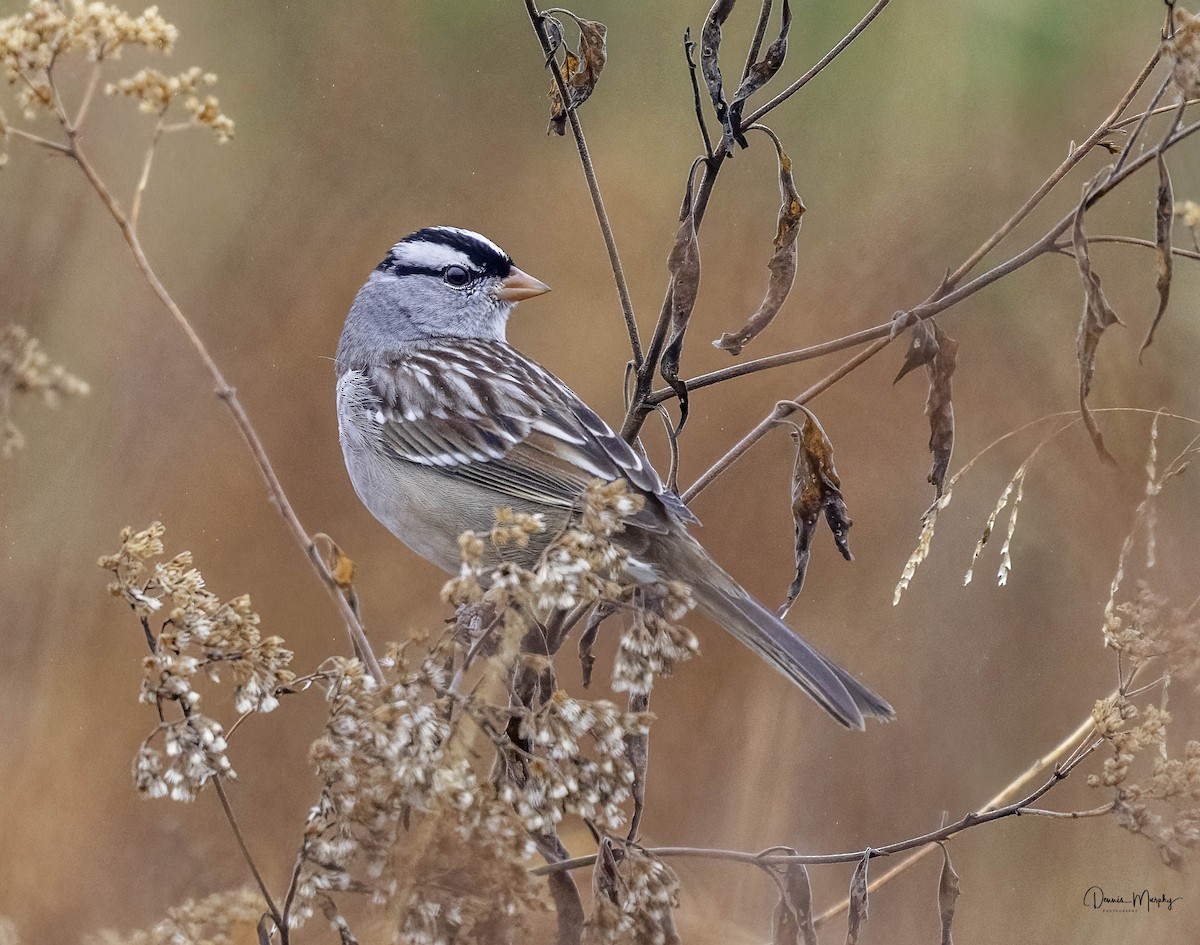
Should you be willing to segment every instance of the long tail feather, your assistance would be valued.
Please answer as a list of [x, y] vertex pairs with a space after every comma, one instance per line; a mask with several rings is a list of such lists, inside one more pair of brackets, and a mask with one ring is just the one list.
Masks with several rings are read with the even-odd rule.
[[846, 670], [825, 656], [759, 603], [709, 557], [702, 547], [688, 536], [672, 535], [672, 548], [667, 552], [672, 564], [672, 572], [691, 586], [700, 609], [797, 685], [841, 724], [852, 729], [863, 730], [865, 716], [888, 720], [894, 716], [894, 710], [886, 701], [857, 680]]

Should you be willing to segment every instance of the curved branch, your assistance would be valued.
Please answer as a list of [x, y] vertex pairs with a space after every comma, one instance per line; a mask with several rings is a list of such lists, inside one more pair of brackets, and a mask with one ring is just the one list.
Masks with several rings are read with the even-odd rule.
[[539, 13], [533, 0], [525, 0], [525, 7], [557, 87], [577, 148], [596, 216], [603, 238], [614, 278], [635, 364], [641, 365], [643, 356], [636, 319], [625, 275], [591, 158], [575, 108], [570, 106], [571, 98], [553, 55], [552, 48]]
[[[1048, 780], [1024, 798], [1008, 805], [979, 813], [970, 813], [953, 823], [914, 837], [882, 846], [850, 852], [814, 855], [763, 853], [707, 848], [673, 847], [647, 848], [647, 852], [662, 858], [672, 857], [727, 860], [762, 867], [797, 865], [807, 866], [857, 862], [863, 859], [890, 855], [942, 842], [967, 829], [1015, 815], [1020, 816], [1038, 800], [1069, 775], [1104, 739], [1096, 738], [1064, 764], [1059, 766]], [[596, 862], [597, 855], [591, 854], [533, 868], [530, 872], [535, 875], [542, 875], [589, 866]]]
[[[911, 317], [926, 320], [944, 311], [1045, 254], [1056, 250], [1057, 240], [1070, 226], [1076, 213], [1073, 209], [1039, 239], [1021, 252], [950, 293], [936, 294], [907, 313]], [[872, 344], [792, 400], [804, 405], [891, 344], [893, 322], [889, 322], [858, 333], [862, 340], [875, 339]], [[1156, 160], [1159, 154], [1200, 130], [1200, 122], [1196, 122], [1177, 131], [1129, 163], [1120, 173], [1097, 188], [1087, 199], [1087, 207], [1092, 206], [1139, 169]], [[689, 501], [722, 474], [763, 437], [771, 427], [769, 414], [683, 493], [684, 500]]]

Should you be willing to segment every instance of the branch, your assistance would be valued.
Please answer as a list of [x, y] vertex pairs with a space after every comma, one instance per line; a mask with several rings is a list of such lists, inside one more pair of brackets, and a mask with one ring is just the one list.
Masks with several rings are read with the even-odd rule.
[[76, 162], [119, 228], [133, 254], [136, 264], [154, 292], [182, 331], [213, 380], [217, 397], [226, 404], [256, 463], [274, 503], [290, 532], [308, 557], [342, 614], [350, 640], [357, 654], [378, 683], [383, 684], [383, 674], [362, 625], [341, 593], [332, 576], [321, 560], [313, 541], [296, 514], [269, 459], [264, 447], [234, 389], [228, 382], [204, 343], [156, 274], [148, 261], [132, 223], [124, 214], [76, 141], [72, 140], [65, 152]]
[[222, 777], [217, 773], [213, 778], [214, 786], [227, 820], [233, 832], [240, 850], [262, 894], [277, 928], [284, 931], [287, 927], [284, 915], [279, 911], [259, 870], [250, 853], [225, 790]]
[[[1008, 805], [983, 812], [969, 813], [956, 822], [918, 836], [879, 847], [871, 847], [852, 852], [812, 855], [761, 853], [708, 848], [682, 847], [647, 848], [647, 852], [659, 857], [672, 857], [727, 860], [762, 867], [827, 865], [860, 861], [864, 859], [890, 855], [942, 842], [967, 829], [1008, 817], [1022, 814], [1060, 782], [1066, 779], [1074, 768], [1102, 743], [1104, 739], [1096, 738], [1074, 756], [1056, 769], [1050, 778], [1026, 797]], [[532, 868], [531, 874], [542, 875], [585, 867], [595, 863], [597, 856], [593, 854]]]
[[844, 51], [870, 24], [888, 4], [891, 0], [878, 0], [871, 9], [845, 36], [802, 76], [743, 120], [743, 125], [749, 125], [759, 121], [767, 114], [801, 89]]
[[[982, 289], [1045, 254], [1057, 250], [1057, 239], [1070, 227], [1075, 214], [1073, 209], [1039, 239], [1021, 252], [957, 289], [945, 294], [935, 293], [927, 300], [906, 313], [913, 318], [926, 320], [957, 304]], [[893, 321], [856, 333], [855, 343], [875, 339], [872, 344], [793, 399], [797, 404], [804, 405], [888, 346], [892, 342]], [[1088, 196], [1086, 203], [1089, 208], [1138, 170], [1156, 159], [1159, 154], [1200, 130], [1199, 121], [1177, 131], [1163, 139], [1158, 146], [1147, 151], [1129, 163], [1119, 174], [1107, 180]], [[727, 470], [771, 429], [770, 414], [728, 452], [718, 460], [681, 495], [686, 503]]]
[[576, 144], [596, 216], [605, 244], [625, 321], [635, 365], [640, 366], [643, 358], [638, 328], [627, 283], [612, 230], [576, 109], [571, 106], [571, 98], [552, 51], [551, 45], [543, 25], [542, 18], [533, 0], [525, 0], [525, 7], [553, 77]]

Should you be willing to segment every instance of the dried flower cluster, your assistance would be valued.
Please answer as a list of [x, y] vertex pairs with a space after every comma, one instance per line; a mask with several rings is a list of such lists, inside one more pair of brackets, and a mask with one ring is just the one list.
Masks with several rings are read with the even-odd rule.
[[1164, 41], [1164, 51], [1169, 62], [1173, 64], [1173, 80], [1180, 93], [1186, 98], [1193, 98], [1200, 94], [1200, 16], [1195, 15], [1177, 6], [1174, 10], [1174, 35]]
[[220, 111], [218, 99], [210, 95], [201, 98], [198, 93], [204, 87], [210, 87], [216, 83], [218, 77], [196, 66], [182, 73], [171, 76], [152, 68], [144, 68], [134, 75], [106, 85], [106, 93], [110, 95], [122, 95], [138, 101], [140, 111], [164, 117], [174, 102], [182, 98], [193, 123], [212, 129], [222, 144], [233, 138], [234, 121]]
[[11, 419], [12, 396], [17, 393], [29, 394], [39, 397], [46, 405], [54, 406], [60, 396], [82, 396], [89, 392], [89, 385], [52, 362], [35, 338], [31, 337], [25, 329], [16, 325], [9, 325], [0, 330], [0, 456], [7, 458], [24, 445], [24, 436]]
[[650, 694], [656, 676], [671, 674], [677, 665], [699, 654], [699, 643], [691, 631], [678, 623], [694, 605], [689, 587], [676, 581], [651, 589], [637, 589], [634, 593], [635, 606], [625, 611], [627, 617], [614, 662], [612, 689], [638, 695]]
[[65, 4], [44, 0], [30, 0], [25, 12], [0, 20], [0, 56], [5, 78], [10, 85], [19, 85], [18, 99], [25, 116], [32, 121], [40, 111], [61, 112], [64, 106], [58, 98], [51, 76], [53, 65], [65, 54], [80, 53], [93, 63], [119, 57], [124, 47], [137, 46], [160, 52], [171, 52], [178, 31], [160, 16], [155, 6], [138, 15], [131, 15], [110, 4], [75, 0]]
[[106, 931], [87, 937], [84, 945], [233, 945], [253, 939], [255, 927], [263, 910], [261, 895], [256, 889], [242, 888], [211, 895], [199, 900], [190, 900], [169, 910], [165, 918], [148, 931], [139, 931], [127, 934]]
[[[124, 599], [140, 619], [154, 650], [145, 660], [140, 701], [157, 706], [161, 723], [142, 745], [135, 764], [135, 782], [145, 796], [190, 800], [213, 775], [235, 776], [225, 753], [226, 743], [221, 725], [200, 712], [201, 697], [193, 682], [202, 674], [216, 684], [226, 669], [234, 681], [234, 707], [240, 713], [269, 712], [278, 706], [277, 691], [294, 680], [289, 665], [293, 656], [278, 636], [262, 637], [258, 628], [260, 620], [246, 595], [224, 602], [206, 588], [202, 574], [194, 567], [191, 554], [185, 551], [163, 562], [163, 526], [156, 522], [138, 533], [127, 527], [121, 533], [122, 546], [116, 554], [102, 557], [98, 564], [115, 575], [109, 592]], [[173, 702], [179, 705], [183, 714], [177, 719], [166, 719], [164, 705]], [[152, 632], [150, 620], [166, 615], [157, 634]], [[163, 750], [151, 744], [161, 735]]]
[[[1150, 704], [1139, 709], [1121, 692], [1097, 702], [1092, 714], [1097, 731], [1113, 749], [1100, 774], [1089, 776], [1088, 783], [1094, 787], [1115, 788], [1114, 812], [1120, 825], [1153, 841], [1166, 864], [1176, 869], [1182, 866], [1184, 851], [1200, 843], [1200, 741], [1187, 741], [1182, 759], [1169, 757], [1167, 731], [1172, 716], [1163, 708]], [[1106, 645], [1118, 651], [1133, 673], [1150, 664], [1161, 673], [1164, 691], [1173, 680], [1195, 679], [1200, 672], [1200, 618], [1172, 609], [1166, 599], [1155, 595], [1140, 581], [1134, 599], [1110, 609], [1104, 633]], [[1135, 775], [1134, 767], [1149, 748], [1154, 753], [1147, 772]]]
[[482, 923], [514, 919], [538, 894], [526, 869], [535, 846], [493, 784], [481, 783], [447, 714], [447, 703], [433, 692], [440, 675], [429, 658], [413, 670], [402, 651], [394, 648], [385, 660], [389, 682], [381, 689], [356, 660], [333, 660], [329, 693], [331, 710], [323, 735], [314, 743], [311, 756], [323, 788], [306, 826], [293, 922], [301, 922], [312, 915], [314, 902], [323, 895], [348, 889], [370, 892], [377, 901], [397, 905], [406, 942], [443, 942]]
[[618, 862], [605, 844], [597, 863], [593, 880], [595, 908], [586, 925], [583, 942], [587, 945], [610, 945], [629, 942], [647, 945], [677, 945], [680, 940], [674, 924], [673, 911], [678, 905], [679, 882], [675, 873], [661, 860], [635, 847], [627, 848]]
[[[550, 660], [517, 651], [539, 609], [618, 599], [634, 616], [641, 655], [627, 657], [648, 689], [646, 662], [664, 669], [694, 650], [694, 639], [668, 624], [692, 605], [687, 589], [675, 586], [636, 593], [623, 580], [624, 552], [610, 539], [638, 507], [623, 485], [596, 484], [585, 496], [579, 521], [548, 542], [530, 568], [508, 562], [487, 568], [505, 549], [528, 548], [545, 529], [541, 518], [501, 509], [488, 536], [464, 535], [462, 573], [447, 585], [446, 596], [472, 615], [491, 614], [488, 620], [468, 620], [472, 632], [451, 632], [416, 657], [413, 646], [392, 649], [383, 661], [387, 682], [380, 688], [356, 660], [334, 660], [328, 673], [331, 710], [326, 730], [311, 752], [322, 788], [307, 824], [294, 922], [310, 917], [320, 897], [348, 889], [366, 891], [397, 909], [403, 940], [426, 943], [453, 942], [498, 924], [511, 929], [531, 907], [540, 908], [540, 889], [526, 872], [532, 856], [566, 817], [580, 817], [602, 831], [622, 828], [636, 775], [627, 741], [648, 734], [649, 714], [622, 710], [609, 701], [580, 701], [553, 687]], [[495, 636], [478, 685], [462, 686], [468, 655], [488, 632]], [[654, 880], [637, 881], [622, 929], [659, 920], [640, 916], [638, 903], [653, 900]], [[515, 687], [523, 669], [552, 680], [546, 694], [525, 701]], [[492, 748], [480, 756], [479, 741]]]

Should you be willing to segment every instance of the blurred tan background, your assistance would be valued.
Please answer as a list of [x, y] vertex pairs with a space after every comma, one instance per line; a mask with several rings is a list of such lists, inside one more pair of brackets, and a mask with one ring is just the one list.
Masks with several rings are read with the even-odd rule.
[[[367, 625], [378, 640], [442, 621], [441, 575], [401, 547], [360, 506], [344, 473], [336, 436], [330, 357], [352, 294], [393, 241], [421, 225], [449, 223], [483, 230], [556, 291], [517, 312], [509, 336], [616, 423], [626, 345], [610, 276], [572, 142], [545, 136], [547, 74], [520, 2], [241, 3], [165, 1], [162, 11], [182, 32], [171, 66], [211, 68], [238, 137], [220, 148], [201, 130], [166, 140], [147, 197], [142, 236], [154, 264], [241, 393], [305, 526], [333, 534], [357, 563]], [[107, 597], [95, 557], [115, 549], [120, 526], [165, 520], [169, 550], [191, 549], [217, 594], [251, 593], [269, 631], [285, 636], [303, 669], [346, 647], [336, 613], [271, 507], [238, 435], [195, 357], [136, 272], [125, 245], [72, 164], [15, 143], [0, 182], [0, 321], [26, 324], [94, 393], [55, 412], [22, 404], [28, 448], [0, 467], [0, 906], [29, 942], [70, 942], [99, 927], [145, 928], [175, 902], [249, 880], [211, 794], [190, 806], [137, 800], [129, 763], [152, 718], [135, 699], [145, 644], [128, 610]], [[996, 548], [989, 549], [970, 587], [960, 586], [972, 546], [1002, 487], [1036, 441], [1027, 435], [995, 451], [960, 487], [939, 524], [932, 554], [898, 608], [890, 597], [930, 499], [921, 372], [893, 388], [899, 345], [813, 403], [833, 441], [853, 520], [851, 565], [819, 534], [805, 589], [790, 621], [889, 697], [900, 717], [861, 736], [841, 732], [770, 670], [711, 627], [699, 626], [704, 656], [657, 688], [646, 840], [656, 844], [841, 851], [908, 838], [978, 806], [1076, 726], [1116, 677], [1098, 632], [1114, 564], [1141, 490], [1147, 419], [1104, 421], [1120, 470], [1102, 467], [1079, 432], [1044, 454], [1027, 480], [1008, 587], [995, 587]], [[898, 1], [814, 84], [770, 117], [793, 157], [806, 206], [797, 286], [782, 316], [746, 355], [790, 349], [879, 322], [920, 300], [1010, 214], [1109, 110], [1154, 48], [1163, 12], [1156, 0]], [[1196, 875], [1168, 872], [1149, 844], [1103, 819], [1075, 822], [1024, 818], [971, 830], [951, 845], [963, 886], [955, 930], [962, 941], [1193, 942], [1200, 912]], [[704, 0], [591, 1], [576, 11], [609, 24], [609, 64], [582, 117], [643, 326], [658, 312], [684, 171], [699, 147], [679, 39], [704, 21]], [[955, 394], [959, 438], [953, 469], [1010, 428], [1075, 404], [1074, 342], [1081, 296], [1071, 260], [1051, 257], [956, 308], [941, 324], [961, 344]], [[1200, 269], [1178, 262], [1171, 310], [1142, 366], [1135, 355], [1155, 303], [1153, 254], [1135, 247], [1097, 247], [1094, 259], [1127, 326], [1104, 338], [1094, 402], [1200, 413], [1195, 312]], [[754, 147], [723, 172], [701, 237], [705, 278], [683, 365], [688, 376], [731, 363], [707, 343], [758, 305], [778, 200], [770, 148]], [[316, 694], [238, 731], [233, 799], [270, 882], [283, 888], [313, 789], [305, 755], [325, 708]], [[777, 433], [696, 502], [708, 548], [764, 600], [780, 600], [791, 576], [790, 440]], [[683, 445], [681, 482], [690, 482], [780, 398], [793, 396], [840, 362], [826, 359], [696, 392]], [[769, 936], [772, 883], [739, 864], [676, 861], [684, 886], [680, 923], [688, 942], [764, 942]], [[936, 856], [873, 897], [865, 941], [904, 943], [936, 939]], [[1164, 496], [1157, 586], [1189, 603], [1195, 592], [1197, 489], [1185, 476]], [[85, 142], [121, 195], [134, 183], [149, 125], [126, 104], [102, 100], [91, 116]], [[801, 0], [784, 76], [796, 77], [850, 27], [867, 4]], [[1089, 229], [1153, 236], [1153, 173], [1104, 200]], [[1169, 914], [1110, 915], [1082, 907], [1090, 885], [1184, 897]], [[1170, 159], [1178, 199], [1200, 198], [1200, 142], [1185, 143]], [[727, 32], [728, 73], [740, 66], [757, 5], [744, 2]], [[1005, 246], [1017, 249], [1077, 199], [1081, 176]], [[1079, 775], [1045, 799], [1060, 810], [1102, 804]], [[848, 868], [812, 871], [819, 909], [844, 893]], [[1197, 729], [1178, 686], [1176, 738]], [[1189, 428], [1164, 426], [1163, 452], [1191, 437]], [[579, 684], [569, 645], [560, 678]], [[112, 73], [130, 74], [144, 63], [131, 54]], [[328, 940], [317, 923], [302, 940]]]

